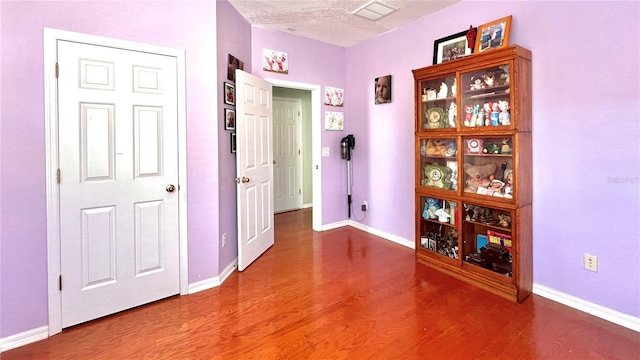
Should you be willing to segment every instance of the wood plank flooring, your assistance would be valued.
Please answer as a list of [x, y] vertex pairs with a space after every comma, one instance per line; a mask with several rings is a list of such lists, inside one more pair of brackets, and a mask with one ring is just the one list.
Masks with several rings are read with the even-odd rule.
[[535, 295], [531, 296], [521, 304], [515, 304], [417, 264], [412, 250], [350, 227], [318, 233], [311, 230], [311, 209], [276, 215], [276, 244], [242, 273], [235, 272], [219, 287], [187, 296], [177, 296], [64, 330], [51, 338], [2, 353], [2, 360], [39, 359], [357, 359], [640, 359], [640, 334]]

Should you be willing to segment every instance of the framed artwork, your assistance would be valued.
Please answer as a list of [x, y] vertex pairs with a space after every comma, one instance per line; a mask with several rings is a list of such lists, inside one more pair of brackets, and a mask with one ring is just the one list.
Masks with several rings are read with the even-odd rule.
[[327, 86], [325, 86], [325, 92], [324, 103], [325, 105], [342, 107], [344, 105], [343, 101], [344, 93], [344, 89]]
[[230, 84], [231, 83], [224, 82], [224, 103], [230, 105], [235, 105], [235, 89], [234, 85]]
[[231, 153], [236, 153], [236, 133], [234, 132], [233, 131], [230, 135], [230, 149]]
[[325, 111], [325, 130], [334, 131], [338, 131], [343, 130], [344, 122], [344, 114], [341, 112], [335, 112]]
[[478, 26], [476, 43], [475, 44], [475, 53], [479, 53], [491, 49], [504, 47], [508, 46], [512, 17], [511, 15], [506, 17], [496, 20], [480, 26]]
[[[433, 61], [433, 65], [453, 60], [473, 54], [473, 45], [470, 45], [467, 36], [470, 30], [466, 30], [440, 39], [435, 40], [434, 44]], [[474, 31], [476, 31], [474, 27]]]
[[267, 49], [263, 49], [263, 70], [268, 71], [280, 73], [288, 74], [288, 68], [289, 64], [288, 59], [288, 53]]
[[243, 70], [244, 68], [244, 63], [232, 55], [228, 53], [228, 70], [227, 79], [235, 83], [235, 71], [236, 69]]
[[390, 103], [392, 99], [391, 96], [391, 75], [375, 78], [375, 104]]
[[236, 119], [235, 115], [235, 110], [229, 108], [225, 108], [224, 111], [225, 130], [235, 130], [235, 123]]

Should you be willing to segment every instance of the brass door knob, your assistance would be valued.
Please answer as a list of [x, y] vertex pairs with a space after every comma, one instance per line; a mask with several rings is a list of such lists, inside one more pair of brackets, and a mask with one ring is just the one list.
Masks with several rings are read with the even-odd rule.
[[246, 183], [250, 181], [250, 179], [246, 177], [239, 178], [237, 177], [234, 179], [236, 183], [240, 184], [241, 183]]
[[175, 186], [173, 184], [169, 184], [168, 186], [167, 184], [166, 190], [167, 192], [171, 192], [175, 191]]

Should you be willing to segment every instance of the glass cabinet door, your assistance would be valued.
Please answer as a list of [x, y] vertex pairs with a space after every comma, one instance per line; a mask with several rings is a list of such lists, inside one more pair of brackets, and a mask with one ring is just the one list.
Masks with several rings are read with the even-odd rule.
[[464, 217], [462, 229], [463, 233], [463, 240], [462, 259], [467, 263], [504, 275], [508, 277], [512, 277], [512, 262], [513, 244], [511, 220], [512, 216], [509, 211], [492, 208], [484, 206], [480, 206], [468, 203], [464, 203]]
[[463, 138], [464, 155], [463, 159], [464, 185], [464, 192], [509, 199], [513, 199], [514, 189], [513, 181], [514, 177], [513, 154], [513, 136], [508, 135], [500, 138], [490, 137], [477, 137], [471, 136]]
[[458, 259], [458, 232], [456, 225], [459, 221], [458, 203], [431, 197], [425, 197], [423, 196], [419, 198], [422, 205], [422, 212], [420, 222], [420, 248], [424, 250], [440, 254], [453, 259]]
[[510, 68], [508, 64], [498, 66], [471, 72], [461, 74], [462, 91], [461, 114], [461, 124], [463, 128], [478, 127], [486, 127], [507, 126], [511, 124], [510, 103], [511, 105], [510, 90]]
[[421, 100], [421, 129], [432, 129], [457, 128], [457, 107], [456, 103], [457, 87], [455, 74], [444, 78], [422, 81], [421, 84], [422, 91]]
[[457, 190], [458, 184], [457, 142], [455, 138], [422, 138], [420, 141], [420, 161], [421, 183], [424, 186], [447, 190]]

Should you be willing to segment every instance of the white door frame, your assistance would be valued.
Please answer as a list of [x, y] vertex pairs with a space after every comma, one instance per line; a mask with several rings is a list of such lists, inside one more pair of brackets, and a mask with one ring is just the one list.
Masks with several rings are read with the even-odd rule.
[[312, 219], [312, 228], [316, 231], [323, 231], [322, 224], [322, 192], [321, 139], [321, 130], [322, 126], [321, 117], [321, 101], [322, 97], [320, 85], [311, 84], [277, 79], [266, 78], [265, 80], [271, 82], [274, 86], [297, 89], [306, 90], [311, 91], [311, 99], [312, 111], [311, 109], [312, 143], [311, 147], [313, 168], [312, 177], [312, 202], [313, 206]]
[[48, 332], [50, 336], [62, 331], [62, 322], [61, 293], [59, 289], [59, 277], [61, 273], [59, 211], [59, 187], [57, 183], [57, 171], [59, 162], [58, 149], [58, 112], [56, 71], [55, 67], [57, 55], [57, 41], [62, 40], [157, 54], [176, 57], [177, 62], [178, 86], [178, 97], [177, 101], [178, 109], [178, 147], [179, 227], [180, 295], [188, 294], [187, 219], [186, 131], [185, 66], [185, 51], [181, 50], [97, 36], [48, 28], [44, 28], [44, 79], [45, 123], [46, 177], [47, 221], [48, 295], [48, 311], [49, 317]]
[[[297, 173], [296, 175], [299, 182], [299, 188], [301, 192], [299, 194], [297, 204], [298, 209], [301, 209], [303, 205], [304, 182], [303, 179], [303, 161], [304, 153], [302, 143], [302, 99], [298, 98], [281, 97], [277, 97], [273, 96], [273, 102], [278, 101], [283, 101], [294, 102], [297, 104], [299, 112], [296, 122], [297, 131], [295, 135], [298, 140], [298, 150], [300, 151], [296, 159], [297, 163]], [[274, 175], [274, 189], [275, 187], [275, 177]], [[275, 142], [274, 145], [275, 148]]]

